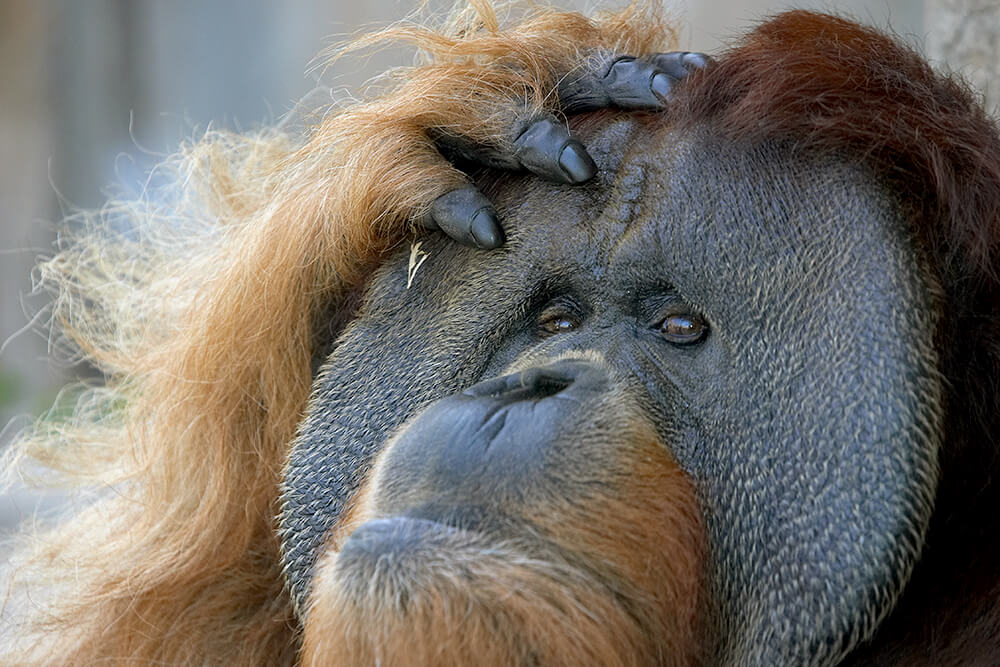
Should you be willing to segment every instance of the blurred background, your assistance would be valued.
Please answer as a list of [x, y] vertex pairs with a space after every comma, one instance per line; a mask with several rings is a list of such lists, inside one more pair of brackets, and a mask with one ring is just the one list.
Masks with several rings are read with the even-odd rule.
[[[134, 191], [143, 181], [145, 172], [183, 141], [213, 126], [240, 130], [278, 121], [301, 97], [320, 83], [338, 90], [341, 97], [387, 67], [407, 63], [407, 55], [390, 51], [365, 59], [346, 58], [327, 70], [311, 68], [319, 51], [364, 29], [378, 28], [413, 12], [414, 0], [79, 0], [0, 0], [0, 430], [0, 451], [31, 417], [51, 407], [58, 388], [82, 370], [50, 360], [43, 315], [31, 319], [45, 305], [44, 297], [31, 297], [31, 270], [39, 256], [49, 255], [59, 220], [77, 209], [100, 207], [110, 185]], [[831, 10], [894, 31], [944, 68], [961, 72], [985, 93], [992, 109], [1000, 97], [1000, 3], [996, 0], [840, 0], [783, 2], [776, 0], [666, 0], [681, 29], [681, 48], [713, 52], [765, 15], [793, 6]], [[33, 504], [31, 496], [14, 494], [0, 504], [0, 531]], [[609, 3], [561, 0], [558, 4], [580, 10]], [[443, 11], [451, 2], [429, 2], [424, 15]]]

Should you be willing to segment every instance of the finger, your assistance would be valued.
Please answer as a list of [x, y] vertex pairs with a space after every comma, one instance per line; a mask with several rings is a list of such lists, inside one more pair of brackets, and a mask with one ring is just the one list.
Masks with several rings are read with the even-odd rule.
[[[566, 127], [549, 114], [534, 112], [524, 121], [515, 124], [516, 137], [509, 149], [475, 143], [466, 138], [432, 128], [427, 132], [443, 155], [451, 161], [511, 170], [522, 168], [550, 181], [576, 185], [590, 180], [598, 171], [594, 161], [580, 142], [571, 137]], [[560, 83], [560, 101], [564, 111], [570, 113], [612, 106], [628, 109], [662, 108], [677, 81], [710, 64], [710, 57], [692, 52], [671, 52], [656, 55], [648, 59], [606, 56], [603, 60], [594, 60], [590, 71]], [[434, 201], [421, 221], [424, 226], [440, 230], [460, 243], [479, 248], [496, 248], [503, 244], [504, 238], [496, 213], [488, 200], [474, 186], [466, 185], [445, 193]]]
[[464, 245], [484, 249], [493, 249], [503, 244], [504, 238], [495, 210], [490, 202], [478, 189], [471, 185], [465, 185], [450, 191], [436, 198], [431, 204], [421, 223], [426, 227], [440, 230], [453, 239]]
[[597, 171], [596, 165], [581, 143], [571, 137], [567, 128], [553, 117], [545, 114], [532, 121], [522, 133], [513, 141], [514, 156], [520, 165], [538, 176], [557, 183], [576, 184], [582, 183], [593, 177]]
[[651, 62], [627, 56], [615, 56], [610, 53], [592, 57], [588, 68], [560, 82], [558, 90], [561, 108], [569, 115], [603, 108], [614, 107], [625, 109], [658, 109], [664, 106], [665, 94], [669, 92], [672, 81]]
[[571, 137], [566, 127], [551, 115], [537, 110], [526, 110], [520, 114], [522, 120], [514, 123], [511, 134], [514, 139], [505, 147], [474, 143], [463, 137], [438, 131], [429, 132], [438, 150], [450, 161], [456, 164], [479, 165], [513, 171], [525, 169], [547, 180], [558, 183], [577, 184], [589, 180], [596, 172], [596, 166], [582, 144]]
[[691, 52], [670, 52], [643, 59], [606, 53], [592, 57], [589, 68], [563, 80], [559, 85], [560, 104], [565, 113], [571, 114], [611, 107], [633, 110], [638, 109], [662, 109], [670, 95], [675, 84], [695, 70], [707, 66], [710, 60], [705, 54]]
[[608, 69], [601, 82], [612, 106], [624, 109], [652, 109], [661, 108], [671, 88], [672, 80], [651, 62], [629, 57], [621, 57], [614, 61]]
[[694, 71], [706, 68], [711, 62], [711, 58], [704, 53], [678, 51], [658, 54], [651, 58], [652, 63], [660, 70], [669, 76], [677, 80], [683, 79]]

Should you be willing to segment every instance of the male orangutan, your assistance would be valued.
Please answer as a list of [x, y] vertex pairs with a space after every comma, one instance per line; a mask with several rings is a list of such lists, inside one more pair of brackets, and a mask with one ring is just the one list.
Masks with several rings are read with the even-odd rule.
[[1000, 462], [1000, 141], [996, 127], [966, 90], [884, 35], [831, 16], [794, 11], [769, 20], [711, 63], [697, 54], [664, 54], [666, 32], [656, 8], [639, 6], [595, 20], [544, 9], [502, 27], [488, 6], [451, 32], [393, 29], [378, 38], [408, 38], [433, 56], [382, 97], [325, 115], [301, 142], [274, 130], [252, 135], [210, 134], [177, 157], [173, 197], [114, 207], [41, 268], [56, 291], [55, 319], [107, 379], [82, 397], [72, 420], [46, 423], [20, 443], [10, 469], [97, 490], [92, 501], [51, 527], [29, 535], [12, 567], [11, 650], [2, 664], [608, 665], [997, 664], [1000, 660]]

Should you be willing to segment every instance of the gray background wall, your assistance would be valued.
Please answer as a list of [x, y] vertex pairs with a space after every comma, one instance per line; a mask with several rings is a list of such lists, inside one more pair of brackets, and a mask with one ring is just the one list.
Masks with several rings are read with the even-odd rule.
[[[28, 315], [45, 302], [29, 297], [31, 266], [51, 248], [56, 222], [75, 207], [94, 208], [106, 198], [101, 190], [113, 182], [135, 187], [145, 170], [184, 139], [213, 124], [237, 129], [275, 120], [316, 83], [306, 71], [320, 49], [365, 26], [376, 27], [407, 14], [415, 3], [392, 0], [285, 0], [0, 0], [0, 347], [0, 450], [25, 421], [14, 416], [37, 414], [51, 404], [57, 388], [76, 372], [64, 361], [50, 362], [43, 327], [29, 325]], [[996, 100], [1000, 54], [1000, 3], [995, 0], [848, 0], [781, 2], [770, 0], [689, 0], [669, 5], [682, 27], [682, 47], [712, 52], [761, 17], [790, 6], [829, 9], [893, 30], [935, 59], [965, 74]], [[392, 64], [401, 64], [398, 54], [381, 54], [368, 61], [344, 60], [325, 75], [324, 82], [351, 88]], [[579, 8], [598, 3], [568, 0], [558, 4]]]

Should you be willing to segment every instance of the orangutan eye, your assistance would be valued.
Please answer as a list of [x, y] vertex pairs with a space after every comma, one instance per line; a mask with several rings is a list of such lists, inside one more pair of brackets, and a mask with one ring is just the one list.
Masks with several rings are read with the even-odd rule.
[[580, 325], [579, 320], [574, 316], [564, 313], [553, 313], [551, 314], [543, 314], [538, 323], [538, 330], [539, 334], [546, 337], [557, 334], [566, 333], [577, 329]]
[[668, 316], [659, 322], [656, 327], [661, 336], [669, 342], [679, 345], [687, 345], [699, 342], [708, 334], [708, 326], [703, 317], [693, 313], [676, 313]]

